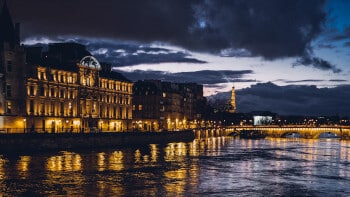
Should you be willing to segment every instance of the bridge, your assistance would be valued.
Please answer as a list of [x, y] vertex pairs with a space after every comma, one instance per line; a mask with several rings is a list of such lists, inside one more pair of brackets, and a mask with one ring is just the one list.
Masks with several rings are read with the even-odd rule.
[[299, 134], [302, 138], [311, 139], [315, 139], [319, 138], [323, 134], [332, 134], [343, 139], [350, 139], [350, 126], [324, 126], [312, 127], [304, 125], [287, 125], [283, 126], [273, 125], [267, 125], [263, 126], [230, 126], [226, 127], [226, 134], [232, 134], [236, 133], [238, 135], [241, 131], [246, 130], [253, 130], [266, 132], [267, 136], [271, 137], [282, 138], [292, 134]]

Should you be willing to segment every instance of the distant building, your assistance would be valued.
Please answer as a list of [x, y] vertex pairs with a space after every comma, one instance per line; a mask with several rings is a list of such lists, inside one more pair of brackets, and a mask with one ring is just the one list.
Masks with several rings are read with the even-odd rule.
[[235, 92], [235, 88], [233, 85], [231, 93], [231, 100], [230, 105], [231, 103], [230, 107], [231, 107], [229, 111], [231, 113], [236, 113], [236, 105]]
[[251, 113], [253, 117], [253, 124], [254, 126], [263, 125], [267, 125], [274, 124], [276, 119], [277, 114], [267, 111], [253, 111]]
[[149, 131], [166, 130], [173, 130], [190, 128], [196, 121], [202, 117], [201, 104], [205, 100], [203, 96], [203, 86], [193, 83], [180, 83], [162, 82], [159, 80], [145, 80], [143, 81], [138, 81], [134, 83], [133, 90], [134, 94], [133, 99], [133, 126], [135, 130]]
[[[228, 100], [227, 101], [224, 106], [223, 110], [226, 112], [231, 113], [236, 113], [237, 111], [236, 105], [235, 90], [234, 86], [232, 86], [231, 94], [231, 98]], [[219, 111], [219, 109], [216, 110]]]
[[74, 43], [59, 43], [50, 45], [48, 52], [43, 52], [40, 47], [26, 48], [19, 45], [19, 24], [14, 27], [5, 2], [0, 17], [0, 85], [0, 131], [9, 133], [34, 131], [38, 132], [93, 132], [98, 130], [107, 131], [120, 131], [127, 130], [131, 127], [132, 111], [131, 107], [132, 93], [132, 83], [120, 74], [111, 71], [111, 66], [107, 64], [100, 64], [82, 45]]

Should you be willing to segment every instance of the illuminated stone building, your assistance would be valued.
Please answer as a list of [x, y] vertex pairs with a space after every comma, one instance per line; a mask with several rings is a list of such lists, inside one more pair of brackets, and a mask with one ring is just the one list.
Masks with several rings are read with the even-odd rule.
[[190, 128], [194, 123], [196, 121], [200, 119], [202, 115], [200, 104], [205, 100], [203, 96], [203, 87], [194, 83], [180, 83], [162, 82], [159, 80], [146, 80], [142, 81], [138, 81], [134, 84], [133, 91], [134, 92], [133, 99], [133, 128], [136, 130], [147, 131], [170, 130], [178, 130]]
[[59, 43], [50, 45], [47, 52], [43, 52], [40, 47], [25, 48], [19, 45], [19, 24], [14, 27], [5, 2], [0, 17], [0, 55], [0, 132], [14, 133], [19, 132], [84, 132], [107, 131], [124, 131], [131, 128], [132, 111], [131, 107], [132, 91], [132, 83], [120, 74], [112, 71], [110, 65], [99, 63], [82, 45], [74, 43]]

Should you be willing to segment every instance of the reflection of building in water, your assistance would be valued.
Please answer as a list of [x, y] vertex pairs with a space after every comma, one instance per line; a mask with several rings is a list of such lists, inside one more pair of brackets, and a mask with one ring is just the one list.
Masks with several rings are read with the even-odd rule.
[[52, 171], [78, 171], [82, 170], [82, 166], [81, 161], [82, 159], [80, 155], [78, 154], [68, 152], [64, 152], [63, 155], [53, 156], [47, 159], [46, 166], [47, 170]]
[[29, 156], [20, 156], [20, 158], [17, 163], [16, 165], [18, 173], [20, 177], [25, 178], [28, 176], [29, 165], [31, 160], [31, 157]]
[[108, 165], [109, 170], [119, 171], [124, 169], [123, 156], [124, 158], [123, 152], [121, 151], [114, 151], [114, 152], [110, 154], [108, 162], [109, 162], [109, 167]]
[[0, 157], [0, 184], [3, 180], [3, 179], [5, 176], [4, 166], [6, 161], [1, 155]]
[[[83, 184], [85, 178], [82, 172], [82, 159], [80, 155], [73, 153], [64, 151], [62, 155], [52, 156], [47, 159], [46, 164], [46, 180], [44, 180], [46, 184], [56, 186], [54, 185], [59, 185], [63, 183], [68, 183], [74, 185], [74, 187], [64, 187], [65, 191], [65, 195], [70, 196], [75, 196], [81, 193]], [[58, 195], [58, 193], [49, 193], [52, 195]], [[70, 173], [68, 177], [64, 172]]]

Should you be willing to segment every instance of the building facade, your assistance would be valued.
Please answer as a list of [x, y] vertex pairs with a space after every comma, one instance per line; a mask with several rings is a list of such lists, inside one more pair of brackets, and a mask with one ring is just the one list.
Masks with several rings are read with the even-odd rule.
[[133, 92], [134, 92], [133, 99], [133, 127], [135, 130], [148, 131], [171, 130], [181, 130], [195, 127], [196, 123], [202, 118], [201, 104], [205, 100], [203, 96], [203, 87], [194, 83], [180, 83], [162, 82], [159, 80], [146, 80], [142, 81], [138, 81], [134, 83]]
[[132, 110], [131, 106], [132, 96], [132, 82], [118, 73], [111, 71], [111, 65], [100, 63], [86, 51], [84, 46], [73, 43], [59, 43], [49, 46], [48, 52], [42, 52], [42, 48], [25, 48], [19, 44], [19, 25], [13, 25], [12, 21], [5, 1], [0, 17], [0, 124], [0, 132], [12, 133], [25, 132], [47, 132], [51, 133], [62, 132], [84, 132], [107, 131], [125, 131], [131, 129]]

